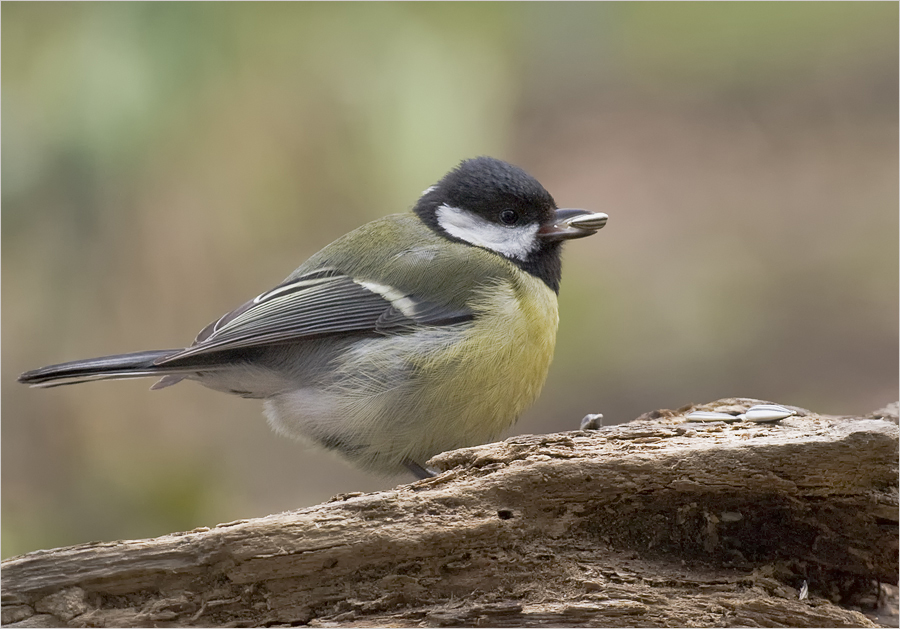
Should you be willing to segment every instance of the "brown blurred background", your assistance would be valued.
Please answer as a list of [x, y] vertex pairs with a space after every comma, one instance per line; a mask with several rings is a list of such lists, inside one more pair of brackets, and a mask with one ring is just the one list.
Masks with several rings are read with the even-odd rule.
[[187, 344], [206, 323], [279, 281], [321, 246], [366, 221], [409, 208], [419, 193], [462, 159], [486, 153], [514, 162], [538, 177], [560, 204], [606, 211], [611, 221], [597, 236], [566, 247], [557, 356], [542, 398], [508, 434], [575, 429], [584, 413], [603, 412], [610, 423], [630, 420], [642, 412], [735, 395], [756, 397], [830, 413], [865, 413], [898, 399], [898, 4], [897, 3], [496, 3], [434, 4], [2, 3], [2, 555], [85, 541], [150, 536], [310, 505], [339, 492], [377, 490], [408, 479], [378, 479], [270, 433], [257, 402], [233, 398], [189, 384], [149, 393], [150, 379], [34, 391], [14, 382], [20, 371], [76, 358]]

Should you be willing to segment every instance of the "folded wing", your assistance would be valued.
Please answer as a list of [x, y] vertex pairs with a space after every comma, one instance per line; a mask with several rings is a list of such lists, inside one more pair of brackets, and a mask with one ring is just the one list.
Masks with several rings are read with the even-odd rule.
[[333, 269], [322, 269], [287, 281], [248, 302], [217, 320], [199, 333], [193, 345], [184, 350], [159, 359], [156, 364], [162, 366], [206, 354], [245, 348], [287, 343], [320, 336], [363, 333], [394, 334], [412, 331], [423, 325], [451, 325], [471, 320], [474, 316], [470, 310], [453, 308], [418, 298], [389, 286], [355, 279]]

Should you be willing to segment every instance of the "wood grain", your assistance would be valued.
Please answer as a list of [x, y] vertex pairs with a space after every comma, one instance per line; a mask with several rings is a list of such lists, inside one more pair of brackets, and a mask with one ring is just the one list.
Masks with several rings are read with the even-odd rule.
[[[314, 507], [151, 539], [88, 544], [31, 553], [2, 562], [2, 623], [12, 626], [245, 626], [306, 624], [319, 626], [878, 626], [871, 618], [849, 607], [876, 608], [886, 584], [898, 584], [898, 429], [890, 412], [863, 417], [829, 417], [798, 409], [798, 415], [773, 424], [688, 422], [683, 415], [692, 410], [745, 409], [758, 400], [729, 399], [674, 411], [656, 411], [630, 423], [588, 431], [525, 436], [439, 455], [429, 463], [444, 472], [437, 477], [373, 494], [346, 494]], [[804, 580], [811, 594], [799, 598]]]

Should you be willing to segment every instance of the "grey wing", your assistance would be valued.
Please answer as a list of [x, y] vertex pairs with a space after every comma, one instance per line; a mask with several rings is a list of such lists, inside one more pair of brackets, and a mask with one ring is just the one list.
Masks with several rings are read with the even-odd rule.
[[360, 281], [333, 269], [320, 269], [285, 282], [248, 302], [217, 320], [199, 333], [193, 345], [180, 352], [161, 358], [156, 364], [163, 365], [206, 354], [232, 350], [288, 343], [314, 337], [358, 333], [372, 333], [389, 334], [410, 331], [421, 325], [447, 325], [471, 320], [474, 316], [470, 310], [449, 307], [404, 293], [395, 288], [372, 282]]

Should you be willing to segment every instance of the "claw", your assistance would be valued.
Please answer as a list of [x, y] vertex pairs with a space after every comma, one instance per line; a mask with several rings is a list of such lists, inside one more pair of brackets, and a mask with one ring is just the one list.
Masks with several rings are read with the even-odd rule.
[[404, 462], [404, 465], [408, 470], [420, 480], [431, 478], [437, 476], [438, 472], [424, 467], [412, 460]]

